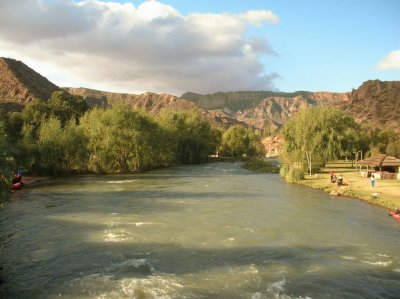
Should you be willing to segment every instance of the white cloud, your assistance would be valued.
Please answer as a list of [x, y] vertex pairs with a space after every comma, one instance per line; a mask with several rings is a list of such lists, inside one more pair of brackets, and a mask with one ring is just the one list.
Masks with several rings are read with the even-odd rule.
[[271, 23], [275, 24], [279, 22], [279, 18], [275, 15], [274, 15], [272, 11], [268, 10], [258, 10], [260, 11], [255, 10], [251, 10], [239, 15], [240, 18], [252, 24], [257, 26], [261, 26], [262, 22], [267, 21]]
[[385, 70], [396, 69], [400, 70], [400, 50], [396, 50], [391, 52], [385, 57], [377, 64], [377, 68], [380, 70]]
[[247, 23], [259, 26], [265, 21], [275, 23], [279, 20], [271, 11], [249, 11], [239, 15], [225, 13], [219, 14], [194, 13], [184, 16], [171, 6], [155, 1], [147, 1], [136, 7], [130, 3], [105, 2], [98, 0], [88, 0], [77, 3], [72, 0], [19, 0], [19, 1], [0, 1], [0, 48], [3, 52], [12, 51], [15, 58], [31, 60], [34, 65], [47, 64], [42, 70], [48, 70], [52, 65], [56, 71], [64, 70], [65, 74], [54, 78], [41, 71], [37, 70], [61, 86], [75, 82], [75, 86], [98, 86], [108, 90], [131, 92], [137, 90], [141, 90], [179, 94], [185, 91], [206, 92], [259, 89], [273, 89], [274, 74], [267, 74], [264, 66], [261, 62], [261, 57], [273, 53], [266, 38], [262, 36], [246, 39], [245, 35]]

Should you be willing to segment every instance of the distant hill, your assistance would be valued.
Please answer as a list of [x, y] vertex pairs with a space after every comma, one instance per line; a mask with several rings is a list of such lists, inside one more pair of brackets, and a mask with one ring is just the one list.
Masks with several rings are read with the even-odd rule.
[[8, 58], [0, 58], [0, 103], [10, 103], [22, 105], [27, 103], [35, 99], [48, 100], [54, 91], [61, 90], [60, 88], [38, 73], [23, 63], [23, 62]]

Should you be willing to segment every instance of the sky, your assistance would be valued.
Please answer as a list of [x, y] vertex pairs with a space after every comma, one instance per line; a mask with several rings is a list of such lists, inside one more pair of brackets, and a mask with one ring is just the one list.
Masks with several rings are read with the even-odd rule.
[[20, 60], [60, 87], [84, 87], [116, 92], [140, 93], [145, 92], [167, 93], [180, 96], [183, 92], [211, 93], [221, 91], [256, 90], [269, 90], [291, 92], [300, 90], [315, 91], [346, 92], [358, 87], [365, 81], [378, 79], [384, 81], [400, 80], [400, 1], [396, 0], [215, 0], [192, 1], [188, 0], [113, 0], [22, 0], [14, 1], [0, 0], [0, 56]]

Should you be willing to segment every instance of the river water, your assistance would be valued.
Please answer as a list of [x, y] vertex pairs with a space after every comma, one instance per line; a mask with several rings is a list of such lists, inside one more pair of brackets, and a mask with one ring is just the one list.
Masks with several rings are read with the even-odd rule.
[[240, 163], [217, 163], [197, 166], [170, 168], [137, 175], [89, 176], [74, 178], [16, 192], [11, 203], [0, 214], [0, 263], [5, 281], [0, 290], [0, 296], [6, 298], [271, 298], [400, 298], [400, 223], [387, 216], [386, 210], [366, 204], [356, 199], [339, 200], [322, 192], [286, 183], [277, 175], [252, 173], [241, 168]]

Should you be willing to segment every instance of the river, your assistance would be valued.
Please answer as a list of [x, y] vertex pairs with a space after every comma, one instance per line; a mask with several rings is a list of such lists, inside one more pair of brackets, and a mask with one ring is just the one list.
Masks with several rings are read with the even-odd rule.
[[255, 174], [241, 168], [240, 163], [215, 163], [196, 166], [169, 168], [136, 175], [119, 175], [75, 177], [32, 188], [26, 188], [14, 194], [12, 200], [0, 214], [0, 263], [5, 281], [0, 290], [0, 297], [9, 298], [288, 298], [400, 298], [400, 223], [387, 216], [387, 211], [354, 199], [336, 199], [323, 192], [288, 183], [275, 174]]

